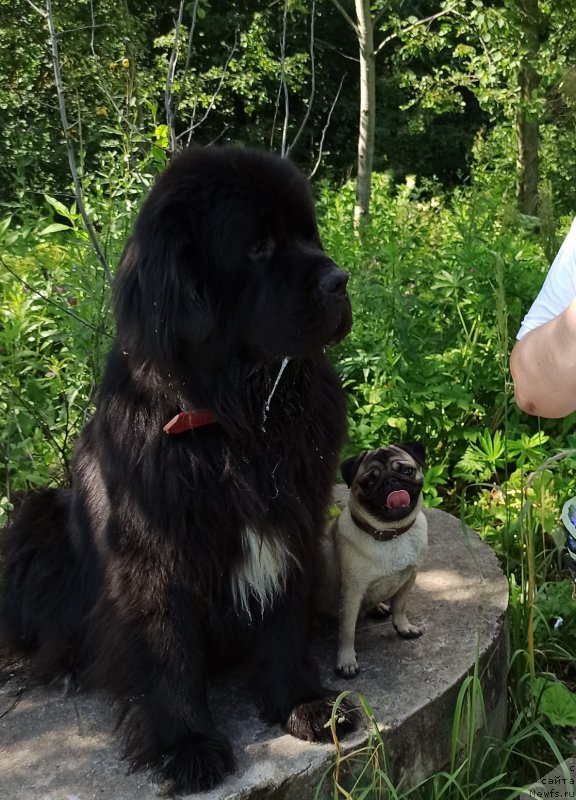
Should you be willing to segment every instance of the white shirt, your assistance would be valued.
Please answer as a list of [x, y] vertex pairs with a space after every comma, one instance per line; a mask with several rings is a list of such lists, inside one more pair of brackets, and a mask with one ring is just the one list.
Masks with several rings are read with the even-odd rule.
[[542, 287], [540, 291], [523, 320], [516, 338], [521, 339], [527, 332], [556, 317], [565, 309], [576, 296], [576, 219], [575, 219], [557, 255], [552, 264]]

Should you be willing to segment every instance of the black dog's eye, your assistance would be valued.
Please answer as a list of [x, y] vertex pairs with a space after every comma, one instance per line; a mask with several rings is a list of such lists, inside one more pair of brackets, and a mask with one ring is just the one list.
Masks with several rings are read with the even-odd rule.
[[401, 470], [401, 474], [412, 477], [415, 473], [415, 469], [411, 467], [403, 467]]
[[272, 254], [274, 250], [274, 242], [269, 236], [256, 242], [249, 250], [249, 257], [254, 260], [269, 258]]

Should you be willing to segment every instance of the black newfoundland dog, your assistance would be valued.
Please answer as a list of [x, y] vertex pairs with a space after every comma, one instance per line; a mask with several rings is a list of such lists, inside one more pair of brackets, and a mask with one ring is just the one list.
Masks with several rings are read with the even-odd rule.
[[[71, 672], [83, 685], [106, 687], [125, 701], [126, 753], [134, 768], [151, 767], [173, 790], [196, 791], [212, 787], [235, 767], [231, 745], [213, 724], [205, 693], [210, 673], [242, 655], [253, 662], [263, 716], [303, 740], [326, 740], [334, 695], [322, 687], [307, 654], [308, 613], [318, 541], [346, 429], [345, 402], [339, 382], [324, 354], [325, 346], [343, 339], [351, 327], [351, 312], [346, 290], [347, 277], [322, 250], [310, 191], [303, 176], [287, 160], [247, 149], [191, 149], [174, 158], [146, 199], [121, 261], [115, 287], [116, 338], [108, 361], [95, 414], [82, 433], [75, 454], [71, 489], [45, 490], [27, 498], [4, 535], [3, 631], [10, 644], [33, 655], [35, 666], [44, 678]], [[342, 733], [356, 724], [350, 707], [341, 720]]]

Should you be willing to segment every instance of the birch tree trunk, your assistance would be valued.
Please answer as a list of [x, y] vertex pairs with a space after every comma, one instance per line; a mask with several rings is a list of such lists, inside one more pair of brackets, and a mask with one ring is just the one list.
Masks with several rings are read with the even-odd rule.
[[360, 71], [360, 113], [357, 164], [356, 199], [354, 214], [355, 229], [369, 220], [371, 181], [374, 153], [375, 133], [376, 95], [375, 56], [373, 23], [370, 0], [355, 0], [359, 49]]
[[[388, 4], [381, 2], [381, 7], [375, 17], [372, 13], [371, 0], [354, 0], [356, 20], [352, 18], [340, 0], [332, 0], [333, 4], [349, 25], [357, 39], [359, 47], [360, 81], [360, 108], [357, 159], [356, 200], [354, 211], [354, 222], [357, 233], [369, 220], [375, 141], [376, 97], [376, 59], [379, 53], [392, 41], [398, 38], [399, 32], [395, 31], [384, 37], [376, 48], [374, 42], [374, 27], [388, 8]], [[419, 26], [430, 23], [439, 18], [452, 12], [453, 8], [444, 8], [432, 15], [418, 20], [411, 18], [403, 28], [403, 33], [407, 33]], [[526, 0], [526, 2], [537, 2], [537, 0]]]

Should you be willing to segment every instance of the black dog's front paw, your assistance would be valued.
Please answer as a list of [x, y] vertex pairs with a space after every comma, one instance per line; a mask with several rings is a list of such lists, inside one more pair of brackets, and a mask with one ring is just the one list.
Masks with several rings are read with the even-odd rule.
[[[312, 742], [326, 742], [332, 740], [332, 736], [330, 723], [336, 694], [295, 706], [291, 712], [285, 727], [288, 733], [300, 739]], [[348, 699], [344, 699], [338, 705], [335, 716], [336, 732], [339, 738], [357, 728], [359, 724], [360, 718], [357, 708]]]
[[210, 734], [194, 734], [169, 749], [164, 755], [162, 762], [157, 769], [162, 781], [159, 792], [163, 796], [170, 796], [176, 793], [191, 793], [208, 790], [221, 783], [225, 776], [235, 770], [235, 761], [230, 743], [223, 735], [215, 732]]

